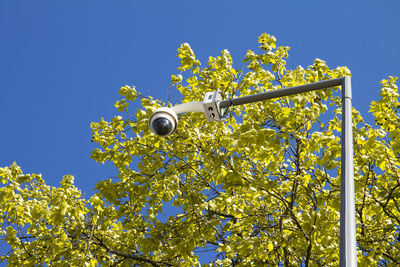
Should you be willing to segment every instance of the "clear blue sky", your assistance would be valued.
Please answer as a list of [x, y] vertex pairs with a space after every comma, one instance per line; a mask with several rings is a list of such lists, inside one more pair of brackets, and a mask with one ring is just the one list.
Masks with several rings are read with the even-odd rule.
[[[27, 172], [42, 173], [48, 184], [57, 185], [64, 174], [74, 174], [76, 185], [89, 197], [97, 181], [107, 178], [116, 172], [111, 168], [98, 164], [89, 158], [90, 152], [95, 146], [90, 142], [90, 122], [97, 121], [102, 117], [109, 119], [117, 113], [113, 105], [118, 98], [117, 91], [123, 84], [135, 85], [137, 89], [156, 98], [167, 100], [166, 94], [171, 74], [177, 73], [176, 50], [182, 42], [189, 42], [197, 55], [204, 64], [209, 55], [216, 56], [223, 49], [228, 49], [239, 66], [247, 49], [257, 50], [257, 37], [264, 32], [275, 35], [279, 44], [291, 46], [288, 62], [290, 67], [310, 65], [316, 57], [327, 61], [330, 67], [347, 65], [353, 73], [353, 92], [354, 104], [369, 121], [372, 117], [367, 114], [370, 101], [378, 98], [378, 82], [389, 75], [399, 76], [400, 56], [399, 1], [250, 1], [153, 1], [47, 0], [1, 0], [0, 5], [0, 166], [6, 166], [15, 161]], [[173, 101], [179, 101], [179, 93], [173, 92]]]

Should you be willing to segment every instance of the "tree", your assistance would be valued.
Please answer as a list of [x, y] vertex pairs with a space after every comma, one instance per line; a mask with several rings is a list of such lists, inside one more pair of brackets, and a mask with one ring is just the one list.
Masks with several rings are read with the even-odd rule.
[[[113, 266], [197, 266], [205, 250], [211, 256], [210, 265], [234, 266], [295, 265], [316, 266], [320, 265], [337, 266], [339, 261], [340, 158], [341, 104], [336, 88], [276, 99], [231, 109], [225, 122], [206, 123], [202, 113], [181, 114], [177, 132], [166, 139], [150, 133], [147, 120], [155, 109], [169, 104], [144, 96], [131, 86], [123, 86], [118, 93], [123, 97], [114, 105], [122, 115], [92, 124], [93, 141], [99, 145], [90, 156], [99, 163], [112, 162], [118, 170], [118, 177], [97, 182], [95, 194], [87, 200], [83, 199], [71, 176], [64, 176], [59, 188], [47, 186], [40, 175], [23, 173], [16, 164], [0, 169], [0, 175], [3, 186], [0, 190], [2, 237], [10, 247], [10, 252], [0, 257], [12, 266], [32, 265]], [[400, 264], [400, 112], [396, 76], [381, 81], [380, 100], [371, 103], [370, 110], [378, 126], [367, 125], [357, 110], [353, 109], [358, 260], [361, 266]], [[211, 57], [203, 68], [188, 44], [182, 44], [178, 50], [180, 61], [179, 73], [172, 76], [171, 89], [177, 89], [182, 95], [182, 102], [202, 100], [205, 92], [219, 90], [224, 98], [247, 95], [349, 75], [350, 71], [345, 67], [329, 68], [323, 60], [317, 59], [307, 69], [300, 66], [293, 70], [286, 69], [289, 47], [276, 45], [276, 38], [263, 33], [259, 38], [261, 54], [249, 50], [245, 57], [246, 71], [235, 69], [229, 51], [223, 50], [219, 57]], [[135, 111], [134, 106], [138, 101], [142, 106]]]

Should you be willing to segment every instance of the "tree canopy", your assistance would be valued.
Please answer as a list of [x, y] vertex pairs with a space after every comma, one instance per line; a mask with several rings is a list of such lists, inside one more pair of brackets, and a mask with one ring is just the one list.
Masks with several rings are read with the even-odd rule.
[[[17, 164], [0, 168], [0, 207], [1, 238], [10, 250], [0, 258], [11, 266], [49, 265], [54, 266], [200, 266], [200, 261], [207, 266], [258, 266], [271, 265], [338, 266], [339, 260], [340, 171], [341, 101], [337, 87], [231, 108], [225, 121], [206, 123], [203, 113], [180, 114], [177, 132], [166, 138], [153, 135], [148, 126], [149, 117], [156, 108], [172, 105], [142, 94], [133, 86], [122, 86], [119, 91], [121, 99], [114, 104], [120, 115], [92, 123], [92, 139], [97, 145], [90, 157], [100, 163], [111, 162], [118, 170], [118, 176], [98, 182], [95, 187], [96, 193], [88, 199], [83, 198], [71, 175], [64, 176], [59, 187], [48, 186], [40, 174], [24, 174]], [[353, 110], [354, 155], [358, 261], [361, 266], [392, 266], [400, 263], [400, 106], [396, 76], [380, 81], [380, 97], [369, 106], [377, 125], [368, 125], [357, 110]], [[316, 58], [311, 66], [288, 69], [286, 63], [289, 47], [276, 45], [275, 37], [263, 33], [258, 40], [259, 52], [248, 50], [241, 70], [226, 49], [202, 66], [188, 43], [178, 47], [179, 68], [172, 77], [170, 90], [181, 93], [183, 103], [202, 100], [206, 92], [219, 90], [224, 98], [242, 96], [351, 75], [347, 67], [329, 68], [325, 61]]]

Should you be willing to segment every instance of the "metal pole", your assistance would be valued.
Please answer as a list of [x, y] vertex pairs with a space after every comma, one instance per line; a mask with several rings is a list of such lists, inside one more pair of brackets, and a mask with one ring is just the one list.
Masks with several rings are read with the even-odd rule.
[[351, 81], [351, 77], [345, 77], [342, 84], [342, 142], [341, 147], [342, 151], [341, 162], [341, 201], [340, 224], [340, 266], [357, 266], [356, 234], [355, 211], [354, 180], [353, 151], [352, 119], [352, 102]]
[[341, 199], [340, 222], [340, 266], [355, 267], [357, 265], [356, 231], [355, 208], [354, 183], [353, 148], [352, 121], [352, 104], [351, 81], [351, 77], [345, 77], [325, 81], [272, 91], [264, 93], [225, 100], [219, 102], [219, 107], [223, 108], [255, 102], [296, 94], [338, 86], [342, 86], [342, 128], [341, 147], [342, 151], [341, 162]]
[[333, 79], [324, 81], [287, 88], [257, 94], [224, 100], [219, 102], [220, 108], [227, 108], [225, 107], [240, 105], [255, 102], [276, 98], [286, 96], [307, 92], [312, 91], [323, 89], [327, 89], [331, 87], [337, 86], [341, 86], [343, 82], [344, 78]]

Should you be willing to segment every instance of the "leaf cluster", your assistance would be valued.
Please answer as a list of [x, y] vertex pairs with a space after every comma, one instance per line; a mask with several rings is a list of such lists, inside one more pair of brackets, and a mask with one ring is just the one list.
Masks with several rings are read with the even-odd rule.
[[[14, 165], [1, 169], [0, 176], [4, 185], [1, 189], [3, 239], [10, 245], [10, 253], [1, 257], [12, 265], [27, 264], [41, 264], [54, 265], [69, 262], [73, 265], [170, 266], [200, 266], [200, 260], [206, 253], [213, 256], [207, 266], [257, 266], [274, 265], [337, 266], [339, 261], [340, 168], [341, 100], [338, 96], [338, 87], [231, 108], [225, 122], [205, 123], [204, 115], [196, 113], [180, 115], [177, 133], [167, 138], [161, 138], [151, 133], [148, 126], [148, 119], [154, 110], [166, 104], [152, 98], [143, 96], [132, 86], [123, 86], [119, 92], [122, 98], [114, 104], [120, 114], [109, 121], [102, 119], [91, 124], [93, 140], [98, 146], [90, 156], [99, 163], [111, 162], [118, 170], [118, 176], [101, 181], [96, 186], [97, 193], [87, 200], [83, 199], [70, 176], [64, 177], [59, 188], [51, 188], [37, 175], [23, 175], [18, 166]], [[380, 99], [371, 103], [371, 111], [378, 125], [372, 126], [365, 123], [359, 112], [353, 109], [358, 261], [362, 266], [377, 265], [400, 265], [400, 212], [399, 201], [400, 195], [399, 162], [400, 144], [398, 91], [395, 76], [381, 82]], [[189, 44], [181, 44], [177, 56], [180, 61], [179, 72], [171, 76], [171, 88], [182, 95], [182, 102], [200, 101], [206, 92], [219, 90], [224, 98], [242, 96], [351, 75], [346, 67], [329, 68], [324, 60], [316, 59], [310, 66], [287, 69], [288, 46], [277, 46], [275, 37], [263, 33], [259, 38], [260, 53], [248, 50], [243, 61], [245, 68], [236, 68], [229, 51], [225, 50], [202, 66]]]

